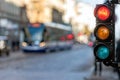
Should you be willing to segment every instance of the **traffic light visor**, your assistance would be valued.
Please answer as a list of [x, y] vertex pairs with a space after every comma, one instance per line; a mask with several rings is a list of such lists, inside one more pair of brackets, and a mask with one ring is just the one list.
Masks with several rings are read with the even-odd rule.
[[97, 35], [95, 36], [101, 40], [105, 40], [109, 38], [110, 34], [110, 30], [108, 29], [109, 28], [104, 25], [100, 25], [96, 30], [95, 34]]
[[100, 6], [95, 9], [95, 18], [96, 16], [99, 20], [104, 21], [108, 20], [109, 19], [111, 15], [111, 11], [110, 10], [107, 6], [103, 5]]
[[99, 59], [103, 60], [108, 58], [110, 54], [109, 48], [103, 45], [101, 46], [99, 46], [96, 51], [96, 55]]

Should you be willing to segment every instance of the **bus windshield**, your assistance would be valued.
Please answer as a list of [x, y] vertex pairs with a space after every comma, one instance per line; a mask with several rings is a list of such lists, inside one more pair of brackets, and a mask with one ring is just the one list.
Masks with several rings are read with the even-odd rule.
[[43, 37], [44, 25], [41, 25], [37, 27], [35, 27], [31, 25], [29, 25], [28, 28], [29, 33], [32, 41], [40, 41], [40, 43], [43, 39]]

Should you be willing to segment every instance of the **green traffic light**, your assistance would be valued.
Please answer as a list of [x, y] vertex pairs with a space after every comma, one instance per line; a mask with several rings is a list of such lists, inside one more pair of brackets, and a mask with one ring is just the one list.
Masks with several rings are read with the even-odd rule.
[[109, 55], [109, 49], [105, 46], [100, 46], [97, 51], [97, 54], [95, 54], [99, 57], [98, 58], [102, 59], [106, 59]]

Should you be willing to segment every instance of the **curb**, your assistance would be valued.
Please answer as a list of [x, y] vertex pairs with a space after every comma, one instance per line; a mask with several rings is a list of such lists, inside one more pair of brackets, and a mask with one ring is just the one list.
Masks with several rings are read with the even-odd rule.
[[11, 61], [23, 59], [27, 57], [28, 56], [26, 56], [21, 52], [17, 52], [13, 53], [11, 52], [10, 56], [6, 57], [1, 57], [0, 59], [0, 63], [9, 62]]

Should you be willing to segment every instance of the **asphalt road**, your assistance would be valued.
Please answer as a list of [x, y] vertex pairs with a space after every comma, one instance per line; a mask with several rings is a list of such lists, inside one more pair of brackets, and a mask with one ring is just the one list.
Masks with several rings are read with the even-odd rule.
[[25, 56], [22, 58], [9, 61], [5, 61], [1, 63], [0, 64], [0, 80], [85, 80], [86, 77], [90, 77], [92, 74], [94, 65], [93, 67], [93, 63], [94, 57], [93, 55], [92, 48], [89, 47], [84, 45], [79, 45], [81, 46], [74, 46], [73, 49], [64, 51], [61, 51], [49, 53], [40, 53], [32, 54], [34, 53], [28, 54], [23, 54], [22, 52], [18, 52], [15, 54], [21, 54]]

